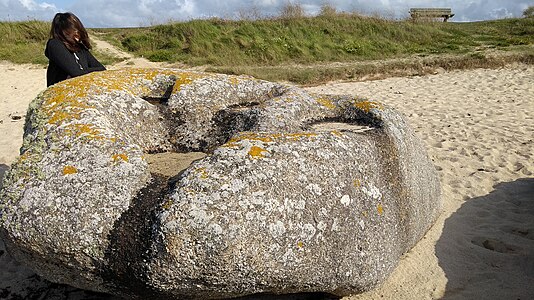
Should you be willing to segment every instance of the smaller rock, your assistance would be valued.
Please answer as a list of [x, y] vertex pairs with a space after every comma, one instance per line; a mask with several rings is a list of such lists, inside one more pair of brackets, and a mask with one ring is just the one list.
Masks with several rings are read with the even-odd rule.
[[24, 115], [17, 114], [19, 113], [17, 112], [13, 112], [15, 113], [10, 113], [8, 116], [12, 119], [10, 120], [17, 121], [22, 119]]

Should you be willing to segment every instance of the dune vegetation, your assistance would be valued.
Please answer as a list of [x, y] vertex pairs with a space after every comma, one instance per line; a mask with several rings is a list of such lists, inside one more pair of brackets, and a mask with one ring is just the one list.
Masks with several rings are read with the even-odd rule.
[[[411, 20], [391, 20], [375, 17], [368, 17], [355, 13], [340, 13], [329, 7], [325, 7], [318, 16], [305, 16], [298, 7], [287, 7], [278, 17], [258, 19], [226, 20], [218, 18], [177, 22], [138, 28], [120, 28], [90, 29], [91, 34], [135, 55], [144, 57], [152, 61], [175, 63], [188, 67], [201, 66], [208, 71], [236, 74], [247, 74], [270, 80], [285, 80], [303, 84], [320, 82], [336, 79], [349, 79], [394, 72], [423, 73], [437, 68], [452, 69], [482, 67], [494, 67], [515, 61], [534, 63], [534, 18], [529, 17], [477, 22], [458, 23], [452, 22], [415, 22]], [[17, 63], [47, 63], [43, 51], [48, 34], [48, 23], [37, 21], [21, 22], [0, 22], [0, 60], [7, 60]], [[106, 64], [112, 63], [118, 59], [97, 51], [95, 55]]]
[[[49, 62], [44, 54], [45, 46], [49, 37], [50, 27], [50, 23], [48, 22], [33, 20], [28, 21], [8, 22], [0, 22], [0, 61], [3, 60], [19, 64], [27, 63], [45, 65]], [[94, 53], [101, 62], [105, 64], [113, 64], [121, 59], [108, 54], [95, 49]]]

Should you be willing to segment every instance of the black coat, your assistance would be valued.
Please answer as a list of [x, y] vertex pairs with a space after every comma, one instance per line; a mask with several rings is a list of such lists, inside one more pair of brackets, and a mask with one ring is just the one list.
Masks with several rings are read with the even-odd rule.
[[86, 74], [95, 71], [102, 71], [107, 69], [86, 49], [84, 48], [74, 53], [69, 51], [62, 42], [56, 39], [50, 39], [47, 43], [45, 51], [45, 55], [49, 60], [49, 64], [47, 70], [47, 86], [49, 86], [66, 79], [70, 77], [74, 77]]

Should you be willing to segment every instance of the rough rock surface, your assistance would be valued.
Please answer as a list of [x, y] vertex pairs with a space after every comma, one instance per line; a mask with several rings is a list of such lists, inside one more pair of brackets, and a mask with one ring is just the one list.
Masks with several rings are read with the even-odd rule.
[[[134, 69], [93, 73], [57, 84], [44, 91], [30, 104], [21, 155], [6, 176], [1, 194], [1, 235], [12, 255], [49, 280], [87, 289], [131, 297], [198, 298], [224, 298], [260, 293], [324, 292], [342, 296], [374, 288], [393, 270], [400, 256], [411, 248], [434, 222], [440, 210], [438, 177], [422, 145], [401, 115], [377, 102], [352, 97], [309, 94], [299, 88], [243, 77], [189, 72], [167, 69]], [[146, 154], [167, 151], [201, 151], [209, 154], [169, 178], [149, 171]]]

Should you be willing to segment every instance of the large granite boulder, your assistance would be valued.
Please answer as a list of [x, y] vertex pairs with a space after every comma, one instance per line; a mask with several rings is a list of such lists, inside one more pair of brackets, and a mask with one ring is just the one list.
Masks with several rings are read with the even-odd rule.
[[[400, 114], [380, 103], [350, 96], [333, 96], [309, 94], [299, 88], [245, 77], [186, 72], [168, 69], [133, 69], [92, 73], [51, 86], [32, 101], [27, 115], [23, 147], [19, 158], [7, 173], [1, 193], [1, 235], [12, 255], [49, 280], [91, 290], [142, 298], [221, 298], [263, 293], [323, 292], [341, 296], [372, 289], [389, 275], [401, 256], [419, 240], [436, 219], [441, 205], [438, 177], [421, 143]], [[156, 155], [174, 152], [204, 152], [183, 170], [157, 158], [171, 173], [155, 171], [148, 162]]]

